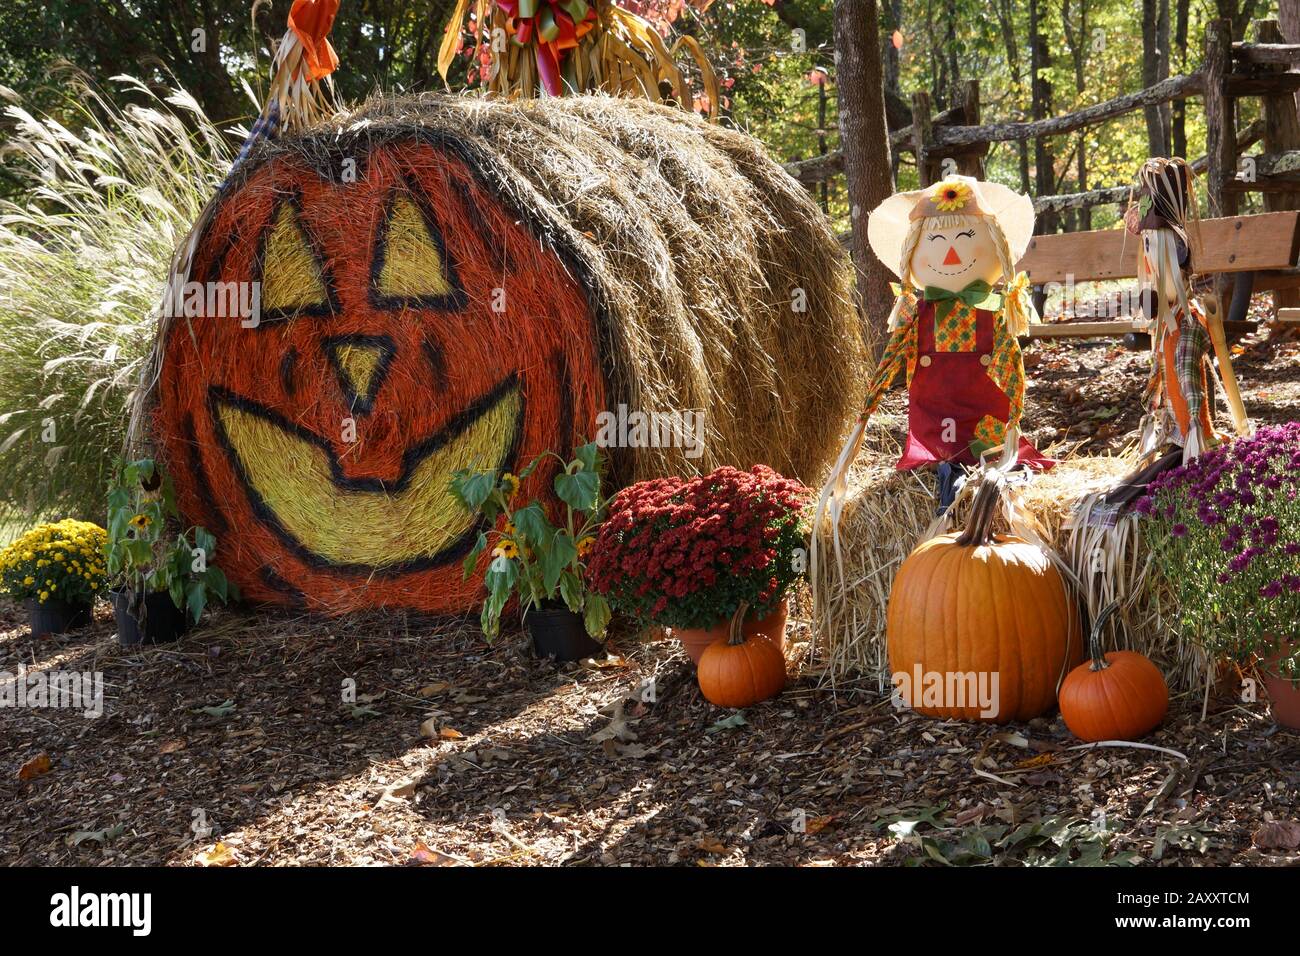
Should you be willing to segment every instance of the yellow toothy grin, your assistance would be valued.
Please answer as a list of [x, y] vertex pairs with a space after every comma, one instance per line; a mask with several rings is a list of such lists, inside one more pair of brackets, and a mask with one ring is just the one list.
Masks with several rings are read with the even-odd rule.
[[258, 404], [214, 385], [209, 394], [215, 430], [260, 519], [302, 557], [314, 564], [364, 572], [402, 571], [444, 563], [468, 548], [476, 534], [478, 519], [464, 510], [447, 489], [454, 472], [460, 468], [495, 469], [507, 468], [518, 443], [524, 403], [518, 382], [512, 376], [455, 417], [437, 433], [409, 447], [403, 455], [400, 474], [394, 481], [345, 477], [331, 442]]

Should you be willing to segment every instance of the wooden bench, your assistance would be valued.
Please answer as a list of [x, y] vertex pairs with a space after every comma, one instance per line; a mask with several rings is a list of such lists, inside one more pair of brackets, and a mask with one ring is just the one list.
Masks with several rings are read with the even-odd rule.
[[[1300, 210], [1201, 220], [1199, 254], [1194, 264], [1199, 275], [1231, 275], [1244, 281], [1236, 282], [1234, 298], [1224, 324], [1229, 331], [1248, 331], [1255, 327], [1243, 321], [1251, 291], [1300, 288]], [[1016, 268], [1026, 271], [1034, 285], [1136, 278], [1137, 239], [1120, 226], [1109, 230], [1035, 236]], [[1040, 338], [1117, 336], [1147, 330], [1144, 319], [1125, 319], [1113, 321], [1063, 321], [1031, 325], [1030, 337]]]

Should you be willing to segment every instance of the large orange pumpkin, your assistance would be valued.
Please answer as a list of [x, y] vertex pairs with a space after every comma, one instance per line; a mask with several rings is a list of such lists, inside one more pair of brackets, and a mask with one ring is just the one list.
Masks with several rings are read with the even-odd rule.
[[1044, 550], [1017, 537], [992, 533], [992, 523], [1000, 492], [1000, 482], [988, 479], [976, 493], [970, 522], [964, 531], [936, 536], [922, 543], [905, 559], [896, 576], [887, 608], [887, 635], [890, 666], [904, 702], [920, 713], [936, 717], [1006, 722], [1037, 717], [1054, 707], [1058, 682], [1082, 654], [1076, 612], [1060, 574]]

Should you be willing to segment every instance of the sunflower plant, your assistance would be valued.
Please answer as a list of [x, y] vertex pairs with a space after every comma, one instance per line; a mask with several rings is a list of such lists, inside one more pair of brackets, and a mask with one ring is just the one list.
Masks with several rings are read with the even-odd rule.
[[60, 601], [76, 605], [89, 604], [105, 585], [104, 548], [107, 536], [105, 530], [92, 522], [65, 519], [57, 522], [38, 525], [21, 536], [0, 552], [0, 588], [17, 600], [35, 599], [41, 603]]
[[238, 594], [219, 567], [212, 562], [218, 545], [215, 536], [200, 525], [177, 532], [180, 521], [170, 477], [151, 459], [118, 462], [108, 493], [109, 522], [106, 549], [106, 570], [117, 586], [129, 590], [139, 602], [145, 594], [167, 592], [178, 609], [185, 609], [196, 624], [212, 597], [224, 602]]
[[[571, 462], [552, 451], [539, 454], [517, 475], [505, 471], [463, 469], [455, 473], [449, 487], [452, 494], [468, 511], [480, 515], [485, 527], [462, 565], [465, 580], [473, 574], [480, 556], [490, 549], [491, 559], [483, 578], [487, 594], [481, 613], [481, 625], [489, 640], [499, 633], [501, 615], [512, 594], [518, 596], [521, 611], [559, 602], [583, 618], [585, 629], [594, 638], [603, 634], [610, 618], [610, 606], [602, 596], [588, 590], [584, 582], [586, 560], [607, 504], [601, 493], [602, 458], [595, 442], [576, 448]], [[562, 507], [559, 523], [553, 523], [546, 507], [538, 500], [517, 501], [520, 485], [548, 459], [560, 464], [551, 486]]]

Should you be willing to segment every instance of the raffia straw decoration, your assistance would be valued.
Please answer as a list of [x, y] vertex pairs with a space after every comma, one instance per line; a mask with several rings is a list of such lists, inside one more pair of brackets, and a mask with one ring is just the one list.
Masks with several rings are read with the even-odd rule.
[[[597, 18], [590, 31], [578, 38], [576, 46], [566, 51], [560, 67], [565, 94], [606, 93], [616, 96], [637, 97], [693, 111], [696, 101], [679, 63], [683, 48], [699, 74], [710, 120], [717, 120], [722, 91], [710, 62], [694, 36], [680, 35], [670, 48], [651, 23], [607, 0], [593, 0]], [[522, 45], [513, 39], [516, 20], [492, 0], [476, 0], [472, 24], [467, 22], [471, 0], [459, 0], [446, 26], [438, 57], [438, 70], [445, 81], [466, 30], [473, 32], [476, 52], [486, 45], [492, 52], [492, 68], [485, 85], [490, 93], [508, 98], [532, 98], [547, 94], [537, 64], [537, 34]], [[502, 50], [501, 37], [507, 37]]]

